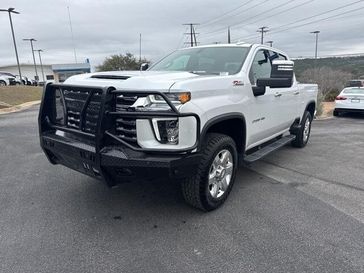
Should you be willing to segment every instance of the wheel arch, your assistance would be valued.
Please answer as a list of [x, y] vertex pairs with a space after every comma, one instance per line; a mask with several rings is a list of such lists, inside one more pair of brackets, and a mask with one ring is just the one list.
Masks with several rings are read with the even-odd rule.
[[246, 141], [246, 121], [244, 116], [240, 113], [226, 113], [228, 114], [223, 114], [215, 117], [209, 120], [204, 126], [201, 132], [200, 143], [198, 149], [200, 150], [203, 142], [206, 137], [207, 133], [218, 133], [225, 134], [231, 137], [235, 141], [237, 148], [238, 153], [242, 153], [245, 151]]
[[309, 111], [312, 117], [314, 117], [316, 108], [316, 103], [313, 99], [312, 101], [309, 101], [306, 106], [305, 110], [306, 111], [304, 112]]

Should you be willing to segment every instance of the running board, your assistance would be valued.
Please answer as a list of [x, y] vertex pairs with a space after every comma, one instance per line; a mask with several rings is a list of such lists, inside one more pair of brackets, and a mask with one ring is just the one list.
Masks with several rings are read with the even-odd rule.
[[247, 163], [251, 163], [262, 158], [263, 157], [280, 148], [284, 146], [292, 141], [297, 137], [293, 135], [287, 135], [289, 136], [285, 136], [270, 144], [262, 148], [251, 154], [244, 156], [244, 162]]

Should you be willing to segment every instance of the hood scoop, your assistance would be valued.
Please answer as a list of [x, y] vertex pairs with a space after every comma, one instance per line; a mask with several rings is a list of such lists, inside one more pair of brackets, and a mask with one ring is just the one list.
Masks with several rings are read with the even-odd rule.
[[106, 75], [100, 74], [98, 75], [92, 75], [91, 78], [101, 79], [105, 79], [120, 80], [126, 80], [130, 78], [130, 76], [114, 75]]

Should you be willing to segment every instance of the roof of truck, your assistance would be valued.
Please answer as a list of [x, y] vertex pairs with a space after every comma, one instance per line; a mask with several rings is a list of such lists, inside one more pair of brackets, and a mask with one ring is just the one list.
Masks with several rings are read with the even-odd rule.
[[[253, 43], [237, 42], [239, 43], [221, 44], [212, 44], [202, 45], [194, 47], [192, 48], [197, 48], [216, 47], [241, 47], [248, 48], [250, 47], [254, 49], [258, 47], [261, 48], [268, 50], [272, 50], [281, 54], [286, 55], [287, 55], [286, 53], [279, 49], [272, 47], [271, 47], [268, 45], [267, 45], [256, 43], [251, 44]], [[192, 47], [188, 47], [186, 48], [182, 48], [178, 50], [181, 50], [189, 49]]]

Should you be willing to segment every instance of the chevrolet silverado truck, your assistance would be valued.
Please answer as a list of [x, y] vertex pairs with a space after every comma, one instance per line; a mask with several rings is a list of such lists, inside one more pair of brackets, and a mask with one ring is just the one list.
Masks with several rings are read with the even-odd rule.
[[144, 63], [139, 71], [121, 71], [90, 73], [70, 77], [62, 84], [47, 84], [44, 89], [39, 116], [39, 133], [41, 146], [51, 164], [61, 164], [92, 177], [104, 180], [110, 187], [125, 181], [135, 181], [141, 178], [151, 180], [166, 177], [180, 181], [183, 194], [187, 203], [201, 210], [210, 211], [222, 205], [231, 191], [239, 164], [248, 164], [289, 143], [298, 148], [304, 147], [309, 139], [312, 121], [315, 111], [318, 85], [298, 83], [293, 72], [293, 63], [284, 52], [264, 45], [239, 43], [235, 44], [201, 46], [177, 50], [149, 67]]

